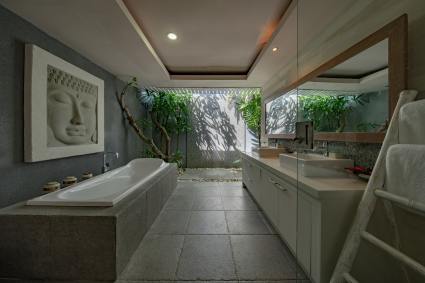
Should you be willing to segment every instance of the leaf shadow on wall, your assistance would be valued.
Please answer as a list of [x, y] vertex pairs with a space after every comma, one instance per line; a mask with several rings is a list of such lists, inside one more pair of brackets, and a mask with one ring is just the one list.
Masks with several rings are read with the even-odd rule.
[[[208, 164], [215, 164], [220, 165], [227, 160], [231, 159], [234, 155], [237, 149], [237, 131], [228, 114], [225, 110], [226, 100], [226, 95], [222, 94], [203, 94], [194, 96], [191, 105], [191, 112], [192, 130], [189, 134], [191, 137], [188, 143], [188, 163], [199, 164], [203, 162], [208, 162]], [[196, 158], [199, 160], [190, 160], [190, 158]]]
[[271, 134], [287, 134], [295, 132], [295, 124], [297, 120], [297, 100], [296, 96], [287, 95], [283, 95], [271, 101], [270, 110], [266, 114], [266, 133]]

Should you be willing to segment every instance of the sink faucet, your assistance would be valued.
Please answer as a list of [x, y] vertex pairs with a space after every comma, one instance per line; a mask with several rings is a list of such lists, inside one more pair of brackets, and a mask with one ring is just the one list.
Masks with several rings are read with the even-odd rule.
[[108, 161], [107, 163], [107, 157], [108, 155], [112, 155], [116, 157], [114, 158], [117, 159], [119, 158], [119, 153], [117, 152], [104, 152], [103, 156], [103, 160], [102, 173], [104, 173], [110, 170], [110, 165]]

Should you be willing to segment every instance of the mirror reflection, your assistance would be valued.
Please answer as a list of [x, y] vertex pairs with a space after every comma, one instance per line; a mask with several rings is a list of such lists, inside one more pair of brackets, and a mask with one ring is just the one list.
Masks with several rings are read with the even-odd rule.
[[388, 40], [384, 40], [323, 73], [299, 86], [297, 90], [290, 91], [266, 104], [266, 134], [294, 134], [295, 121], [313, 121], [315, 132], [328, 132], [339, 133], [346, 132], [375, 133], [384, 132], [388, 124], [389, 110], [388, 56]]

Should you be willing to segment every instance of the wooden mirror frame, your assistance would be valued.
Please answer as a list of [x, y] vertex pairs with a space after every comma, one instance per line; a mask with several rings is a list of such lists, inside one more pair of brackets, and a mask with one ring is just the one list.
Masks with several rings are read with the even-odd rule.
[[[296, 136], [293, 134], [268, 134], [265, 132], [266, 118], [266, 104], [271, 101], [283, 95], [320, 75], [326, 71], [342, 63], [361, 52], [388, 38], [388, 69], [389, 91], [389, 120], [391, 117], [394, 109], [397, 103], [400, 92], [407, 88], [407, 13], [403, 15], [349, 48], [335, 57], [321, 65], [311, 72], [294, 82], [278, 91], [278, 94], [273, 95], [262, 100], [262, 115], [261, 126], [262, 136], [267, 138], [286, 139], [291, 139]], [[330, 141], [340, 141], [370, 143], [382, 143], [386, 133], [354, 132], [314, 132], [315, 140]]]

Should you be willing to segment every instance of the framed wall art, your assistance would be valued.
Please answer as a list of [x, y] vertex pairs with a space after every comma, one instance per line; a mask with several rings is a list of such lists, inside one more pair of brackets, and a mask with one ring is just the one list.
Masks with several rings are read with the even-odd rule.
[[32, 44], [27, 44], [25, 48], [25, 90], [24, 109], [25, 113], [24, 134], [24, 153], [25, 162], [32, 162], [100, 152], [104, 151], [104, 81], [54, 55]]

